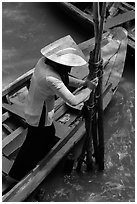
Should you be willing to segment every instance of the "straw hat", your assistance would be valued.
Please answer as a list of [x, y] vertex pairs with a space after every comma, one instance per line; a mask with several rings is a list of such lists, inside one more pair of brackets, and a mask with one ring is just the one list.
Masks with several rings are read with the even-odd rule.
[[41, 49], [41, 53], [47, 58], [57, 63], [69, 66], [82, 66], [86, 64], [87, 63], [84, 55], [78, 46], [75, 42], [70, 35], [67, 36], [62, 38], [54, 42], [49, 45], [48, 45]]

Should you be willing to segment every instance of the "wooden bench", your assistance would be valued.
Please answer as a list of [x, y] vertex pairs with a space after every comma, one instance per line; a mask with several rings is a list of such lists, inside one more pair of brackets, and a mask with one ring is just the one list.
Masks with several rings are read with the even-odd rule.
[[3, 173], [8, 174], [14, 162], [15, 161], [12, 161], [8, 159], [4, 156], [2, 156], [2, 172], [5, 172]]
[[27, 132], [27, 128], [25, 129], [22, 128], [24, 127], [20, 127], [18, 128], [5, 138], [3, 139], [2, 144], [2, 150], [3, 154], [7, 156], [7, 157], [14, 152], [19, 148], [20, 148], [22, 144], [25, 139]]

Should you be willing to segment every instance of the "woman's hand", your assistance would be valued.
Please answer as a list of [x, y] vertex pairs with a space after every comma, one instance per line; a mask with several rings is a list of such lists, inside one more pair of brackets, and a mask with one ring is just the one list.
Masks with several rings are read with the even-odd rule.
[[88, 86], [86, 87], [92, 90], [96, 88], [98, 84], [98, 77], [95, 78], [95, 79], [91, 81], [86, 79], [85, 84], [83, 85]]

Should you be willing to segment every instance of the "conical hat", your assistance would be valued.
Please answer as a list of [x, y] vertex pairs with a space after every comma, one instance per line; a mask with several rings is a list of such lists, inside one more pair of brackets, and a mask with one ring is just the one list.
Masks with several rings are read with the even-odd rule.
[[70, 35], [67, 36], [62, 38], [54, 42], [49, 45], [48, 45], [41, 49], [41, 53], [47, 58], [57, 63], [69, 66], [82, 66], [86, 64], [87, 63], [84, 55], [78, 46], [75, 42]]

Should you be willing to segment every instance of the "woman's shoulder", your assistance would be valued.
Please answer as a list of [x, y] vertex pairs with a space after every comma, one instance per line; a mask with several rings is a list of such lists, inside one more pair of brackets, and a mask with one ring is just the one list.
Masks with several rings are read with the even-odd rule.
[[58, 86], [58, 84], [62, 84], [63, 83], [61, 77], [58, 72], [55, 71], [53, 67], [45, 63], [45, 58], [43, 57], [41, 58], [40, 58], [35, 68], [35, 74], [37, 77], [38, 80], [39, 78], [39, 83], [46, 83], [48, 85], [54, 84]]

